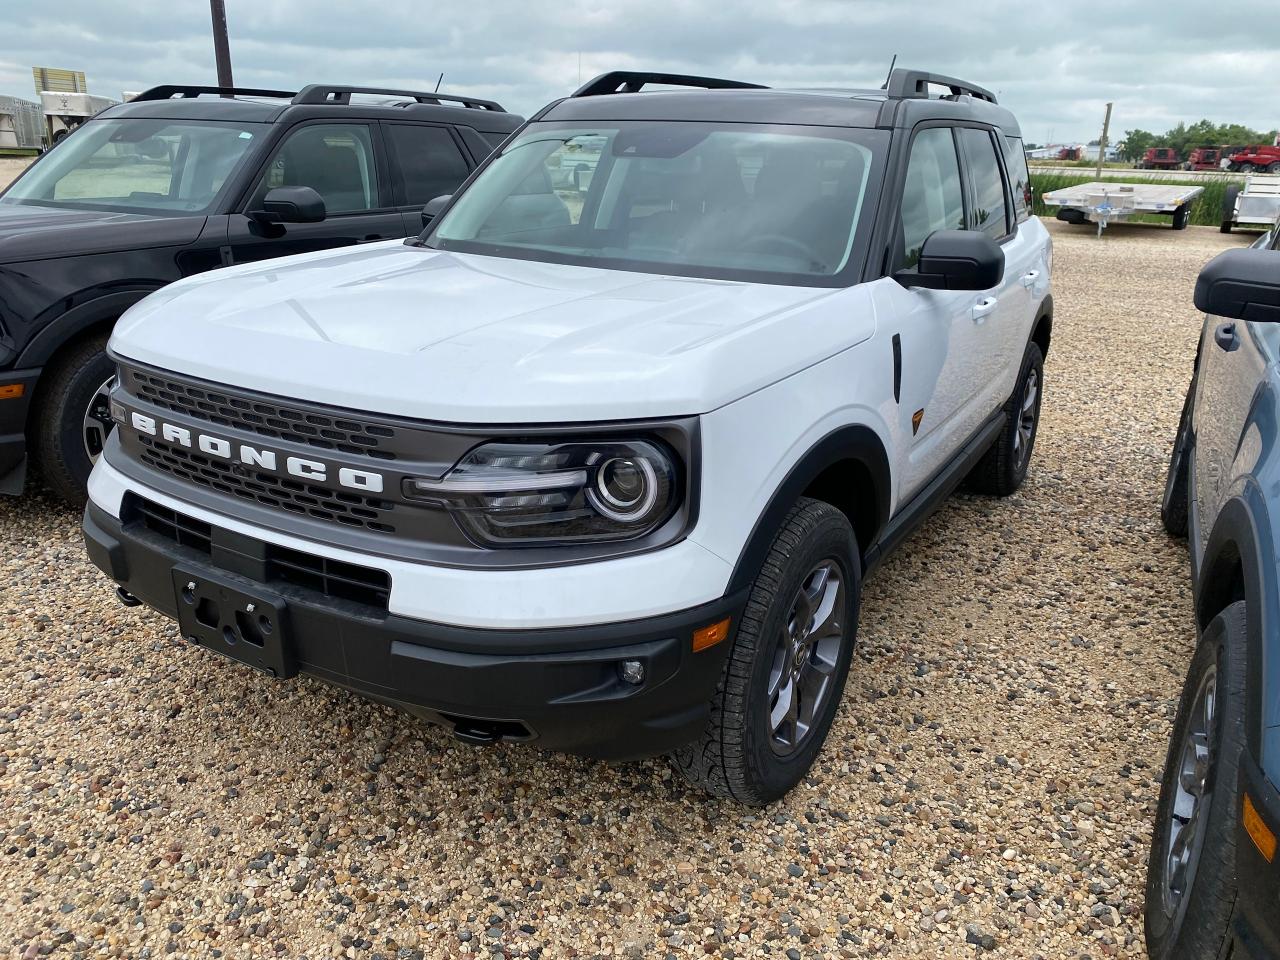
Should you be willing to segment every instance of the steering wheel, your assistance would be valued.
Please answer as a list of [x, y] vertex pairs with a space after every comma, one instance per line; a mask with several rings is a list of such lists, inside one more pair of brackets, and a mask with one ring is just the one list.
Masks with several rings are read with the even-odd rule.
[[815, 249], [808, 244], [796, 238], [778, 233], [765, 233], [751, 237], [744, 242], [743, 248], [749, 250], [764, 247], [782, 248], [790, 253], [799, 255], [805, 262], [822, 270], [826, 270], [826, 265], [818, 255]]

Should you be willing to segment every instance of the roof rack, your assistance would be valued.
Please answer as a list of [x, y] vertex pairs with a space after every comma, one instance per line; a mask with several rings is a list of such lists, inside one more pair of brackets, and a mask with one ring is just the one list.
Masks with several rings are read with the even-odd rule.
[[614, 71], [597, 76], [570, 95], [575, 98], [623, 93], [639, 93], [646, 84], [656, 84], [713, 89], [767, 89], [763, 85], [725, 79], [676, 74], [626, 71]]
[[965, 81], [939, 74], [902, 68], [892, 70], [884, 88], [889, 99], [904, 99], [929, 98], [928, 86], [932, 84], [949, 88], [951, 96], [966, 95], [993, 103], [997, 102], [995, 95], [987, 89]]
[[348, 104], [352, 94], [391, 96], [410, 99], [420, 103], [440, 105], [460, 104], [464, 107], [505, 113], [504, 108], [494, 101], [472, 97], [386, 88], [362, 87], [322, 84], [312, 84], [305, 87], [295, 95], [290, 94], [293, 104]]
[[160, 85], [148, 89], [134, 97], [130, 102], [167, 100], [175, 98], [193, 98], [205, 95], [221, 96], [225, 97], [240, 96], [280, 99], [292, 99], [296, 92], [254, 88], [184, 85]]

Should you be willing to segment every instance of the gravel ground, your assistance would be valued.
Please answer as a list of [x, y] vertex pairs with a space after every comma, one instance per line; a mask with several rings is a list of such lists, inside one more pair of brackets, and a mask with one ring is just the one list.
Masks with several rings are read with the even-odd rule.
[[1114, 226], [1103, 240], [1054, 222], [1058, 311], [1041, 432], [1029, 483], [1006, 502], [960, 495], [930, 521], [868, 584], [860, 646], [841, 713], [810, 780], [764, 812], [706, 800], [683, 786], [660, 760], [612, 767], [516, 747], [473, 749], [409, 718], [306, 678], [279, 684], [178, 642], [167, 620], [119, 605], [83, 553], [76, 515], [42, 497], [0, 501], [1, 564], [0, 697], [0, 954], [90, 956], [427, 958], [466, 956], [789, 957], [937, 956], [1140, 957], [1145, 859], [1168, 727], [1193, 639], [1186, 548], [1164, 537], [1156, 517], [1163, 472], [1200, 324], [1190, 300], [1196, 269], [1214, 253], [1247, 240], [1206, 230]]
[[26, 168], [30, 161], [26, 159], [0, 157], [0, 189], [4, 188]]

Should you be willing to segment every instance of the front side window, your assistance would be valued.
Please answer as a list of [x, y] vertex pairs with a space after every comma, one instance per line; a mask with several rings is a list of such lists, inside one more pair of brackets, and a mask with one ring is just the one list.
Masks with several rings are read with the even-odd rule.
[[886, 131], [686, 122], [658, 123], [635, 121], [601, 127], [532, 125], [489, 164], [436, 226], [426, 242], [435, 248], [508, 257], [717, 278], [808, 284], [829, 282], [849, 264], [872, 211], [866, 200], [878, 186]]
[[900, 214], [902, 237], [900, 266], [909, 268], [916, 266], [925, 239], [935, 231], [965, 229], [966, 224], [960, 169], [952, 129], [944, 126], [923, 129], [912, 142]]
[[324, 201], [327, 215], [364, 212], [380, 207], [379, 188], [369, 126], [362, 124], [311, 124], [297, 128], [289, 133], [273, 157], [254, 195], [254, 207], [258, 206], [269, 189], [283, 186], [307, 186], [315, 190]]
[[5, 193], [0, 203], [96, 209], [153, 214], [191, 214], [209, 211], [222, 187], [266, 129], [264, 124], [131, 118], [91, 120], [55, 148]]
[[959, 128], [958, 132], [964, 147], [972, 190], [972, 201], [969, 219], [969, 229], [982, 231], [993, 239], [1003, 238], [1010, 232], [1006, 212], [1006, 198], [1004, 182], [991, 133], [985, 130], [974, 128]]

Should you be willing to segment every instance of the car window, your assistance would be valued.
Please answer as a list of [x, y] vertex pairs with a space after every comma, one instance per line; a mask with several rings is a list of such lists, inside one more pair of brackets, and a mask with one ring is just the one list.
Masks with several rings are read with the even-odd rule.
[[1004, 136], [1003, 140], [1005, 147], [1005, 162], [1010, 182], [1016, 221], [1021, 222], [1029, 218], [1032, 204], [1032, 194], [1029, 171], [1023, 141], [1018, 137]]
[[470, 172], [467, 163], [448, 129], [423, 125], [387, 124], [385, 128], [391, 153], [395, 157], [403, 177], [406, 203], [419, 207], [435, 197], [453, 193]]
[[923, 130], [914, 138], [909, 159], [900, 215], [903, 239], [900, 267], [912, 267], [918, 262], [920, 251], [926, 238], [938, 230], [965, 229], [965, 219], [959, 166], [952, 130], [943, 126]]
[[327, 215], [368, 211], [380, 207], [379, 189], [369, 126], [362, 124], [314, 124], [300, 127], [289, 133], [273, 157], [254, 196], [254, 205], [260, 204], [268, 190], [282, 186], [307, 186], [317, 191], [324, 201]]
[[164, 214], [186, 214], [207, 211], [231, 173], [242, 162], [264, 127], [260, 124], [236, 124], [206, 121], [183, 122], [157, 119], [132, 118], [90, 121], [14, 184], [0, 202], [82, 207]]
[[970, 229], [982, 231], [993, 239], [999, 239], [1007, 235], [1010, 231], [1007, 219], [1005, 186], [991, 134], [985, 130], [973, 128], [960, 128], [958, 132], [964, 147], [972, 191], [972, 205], [968, 220]]

